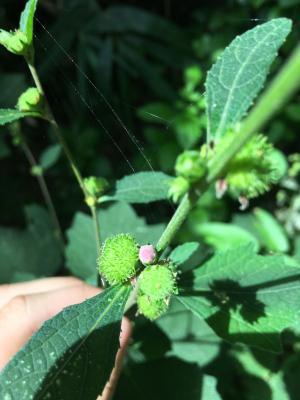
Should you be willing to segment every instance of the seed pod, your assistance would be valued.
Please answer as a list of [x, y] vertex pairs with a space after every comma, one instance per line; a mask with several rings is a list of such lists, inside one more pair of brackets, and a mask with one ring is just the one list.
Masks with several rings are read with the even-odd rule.
[[18, 100], [17, 107], [20, 111], [29, 112], [29, 111], [34, 112], [43, 112], [45, 106], [45, 102], [44, 97], [39, 91], [37, 88], [32, 87], [32, 88], [27, 89], [23, 94], [22, 93]]
[[14, 54], [19, 55], [27, 56], [30, 51], [31, 46], [24, 32], [17, 30], [13, 32], [8, 32], [4, 30], [0, 30], [0, 44], [4, 46], [7, 50]]
[[84, 185], [87, 191], [91, 196], [98, 197], [103, 194], [108, 187], [108, 182], [105, 178], [101, 177], [99, 177], [91, 176], [84, 179]]
[[[260, 134], [256, 134], [252, 139], [248, 141], [235, 157], [229, 163], [226, 169], [228, 173], [223, 177], [226, 181], [229, 193], [234, 199], [245, 198], [250, 199], [262, 194], [269, 190], [272, 184], [278, 181], [282, 174], [277, 173], [278, 167], [278, 157], [276, 157], [275, 151], [271, 143], [269, 143], [266, 137]], [[216, 145], [214, 152], [217, 153], [222, 150], [227, 148], [236, 132], [228, 132]]]
[[187, 193], [190, 187], [188, 180], [181, 176], [174, 178], [171, 183], [168, 193], [168, 197], [172, 199], [174, 201], [173, 202], [177, 203], [182, 196]]
[[185, 178], [190, 182], [194, 182], [198, 180], [203, 177], [206, 171], [206, 167], [205, 160], [201, 157], [200, 152], [191, 150], [185, 151], [179, 155], [176, 161], [175, 168], [176, 174]]
[[177, 292], [177, 286], [176, 282], [175, 275], [171, 269], [167, 266], [163, 265], [154, 265], [146, 268], [140, 275], [138, 280], [139, 290], [142, 293], [148, 296], [152, 300], [161, 300], [166, 298]]
[[147, 296], [143, 294], [139, 294], [137, 298], [137, 303], [139, 312], [149, 319], [154, 320], [160, 316], [167, 310], [168, 306], [168, 301], [164, 299], [158, 300], [152, 300]]
[[98, 260], [99, 272], [111, 285], [124, 282], [133, 277], [136, 273], [136, 266], [138, 259], [138, 246], [134, 238], [128, 234], [121, 234], [114, 236], [107, 239], [101, 249], [99, 258]]

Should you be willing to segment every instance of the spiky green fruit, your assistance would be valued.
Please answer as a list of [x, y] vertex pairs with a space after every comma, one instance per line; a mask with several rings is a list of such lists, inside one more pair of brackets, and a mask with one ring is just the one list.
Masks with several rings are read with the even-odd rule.
[[188, 180], [181, 176], [178, 176], [172, 180], [168, 193], [168, 197], [172, 199], [173, 202], [177, 203], [188, 191], [190, 187]]
[[180, 154], [176, 160], [175, 169], [177, 175], [186, 178], [190, 183], [195, 182], [205, 175], [206, 169], [206, 164], [205, 160], [201, 157], [200, 152], [192, 150], [188, 150]]
[[136, 266], [138, 259], [138, 246], [134, 238], [128, 234], [118, 234], [118, 235], [108, 238], [104, 243], [101, 249], [99, 258], [98, 259], [99, 272], [111, 285], [124, 282], [133, 277], [136, 273]]
[[43, 112], [43, 111], [45, 104], [44, 96], [40, 93], [38, 89], [34, 87], [32, 87], [27, 89], [24, 93], [22, 93], [18, 100], [17, 107], [20, 111], [24, 111], [25, 112], [29, 111], [34, 112]]
[[[234, 197], [244, 196], [248, 198], [253, 198], [270, 190], [271, 185], [276, 182], [276, 176], [275, 172], [277, 168], [277, 164], [276, 160], [273, 156], [274, 149], [265, 136], [258, 134], [248, 141], [245, 145], [229, 164], [226, 179], [228, 186], [229, 193]], [[225, 138], [226, 141], [230, 139]]]
[[[278, 153], [268, 141], [266, 137], [260, 134], [255, 134], [242, 148], [238, 153], [228, 164], [226, 168], [227, 174], [221, 178], [226, 182], [228, 190], [232, 197], [237, 199], [243, 196], [248, 199], [256, 197], [266, 192], [270, 189], [272, 184], [276, 183], [282, 177], [282, 173], [279, 168]], [[229, 131], [211, 150], [207, 145], [203, 145], [200, 150], [201, 157], [210, 160], [217, 154], [224, 149], [228, 148], [237, 132]]]
[[168, 306], [168, 300], [165, 299], [155, 300], [150, 299], [147, 295], [141, 294], [139, 294], [137, 298], [137, 303], [139, 312], [145, 316], [147, 318], [151, 320], [155, 320], [156, 319], [163, 314], [167, 310]]
[[138, 282], [139, 287], [139, 291], [147, 296], [152, 300], [159, 300], [164, 299], [168, 297], [177, 292], [177, 287], [175, 275], [173, 271], [169, 267], [165, 265], [155, 265], [147, 267], [140, 275]]

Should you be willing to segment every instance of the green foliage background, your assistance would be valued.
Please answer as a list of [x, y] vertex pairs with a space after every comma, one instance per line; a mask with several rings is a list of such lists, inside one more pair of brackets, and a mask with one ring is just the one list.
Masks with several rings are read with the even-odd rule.
[[[300, 37], [299, 22], [295, 16], [300, 15], [300, 0], [266, 0], [240, 1], [234, 0], [177, 2], [169, 0], [159, 2], [75, 0], [63, 1], [40, 1], [35, 25], [37, 66], [55, 115], [84, 175], [102, 175], [112, 183], [130, 173], [154, 169], [172, 175], [175, 159], [182, 150], [204, 142], [203, 94], [205, 73], [222, 49], [238, 34], [270, 18], [285, 16], [293, 20], [294, 30], [278, 56], [277, 64], [285, 59]], [[210, 327], [197, 319], [176, 299], [168, 313], [152, 325], [141, 318], [137, 318], [134, 338], [116, 394], [115, 399], [226, 399], [295, 400], [300, 392], [298, 387], [300, 331], [298, 325], [282, 334], [284, 353], [280, 355], [229, 343], [218, 338]], [[60, 155], [48, 125], [43, 122], [28, 121], [22, 124], [22, 129], [35, 156], [41, 165], [68, 242], [64, 255], [60, 250], [37, 183], [19, 147], [13, 145], [10, 126], [0, 127], [0, 186], [1, 190], [0, 237], [0, 283], [13, 282], [40, 277], [73, 273], [91, 283], [95, 283], [94, 248], [92, 240], [92, 224], [80, 192], [64, 158]], [[191, 255], [185, 262], [185, 270], [211, 254], [212, 249], [222, 250], [250, 242], [263, 252], [281, 253], [292, 265], [291, 254], [300, 259], [300, 226], [299, 183], [295, 179], [292, 186], [281, 188], [282, 202], [278, 188], [254, 201], [247, 213], [240, 213], [236, 203], [227, 199], [217, 201], [213, 192], [205, 194], [178, 235], [177, 243], [196, 242]], [[124, 225], [144, 243], [156, 241], [173, 210], [170, 204], [158, 203], [155, 207], [138, 204], [132, 205], [106, 203], [103, 207], [101, 219], [105, 227], [103, 237], [122, 232]], [[273, 143], [286, 155], [300, 150], [298, 135], [300, 116], [299, 93], [267, 126], [265, 132]], [[0, 48], [0, 108], [13, 107], [18, 97], [31, 82], [25, 74], [23, 61], [14, 62], [13, 56]], [[7, 29], [16, 25], [23, 6], [18, 0], [6, 0], [0, 4], [0, 26]], [[108, 105], [106, 99], [127, 127], [127, 133]], [[187, 67], [196, 66], [200, 69], [193, 75]]]

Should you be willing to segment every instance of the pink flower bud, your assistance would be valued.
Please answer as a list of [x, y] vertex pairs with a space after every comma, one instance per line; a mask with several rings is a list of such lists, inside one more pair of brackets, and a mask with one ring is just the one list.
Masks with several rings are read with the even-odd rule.
[[155, 249], [153, 245], [144, 245], [140, 247], [139, 252], [139, 258], [142, 264], [149, 264], [153, 263], [156, 258], [156, 253]]
[[246, 210], [249, 206], [249, 202], [248, 198], [244, 196], [241, 196], [238, 198], [240, 205], [239, 209], [242, 211]]
[[221, 199], [226, 192], [228, 188], [228, 186], [226, 180], [222, 179], [219, 179], [216, 183], [215, 187], [216, 193], [216, 197], [217, 199]]

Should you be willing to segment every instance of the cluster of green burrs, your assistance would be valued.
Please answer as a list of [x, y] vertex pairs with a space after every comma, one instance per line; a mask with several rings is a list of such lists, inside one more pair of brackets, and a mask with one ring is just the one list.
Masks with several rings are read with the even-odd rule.
[[139, 247], [135, 239], [130, 234], [118, 234], [107, 239], [102, 246], [98, 260], [99, 272], [111, 285], [125, 283], [131, 280], [134, 285], [137, 285], [137, 302], [139, 312], [151, 320], [154, 320], [167, 310], [171, 295], [177, 294], [176, 274], [168, 261], [157, 261], [156, 252], [152, 245], [146, 245]]
[[[228, 164], [222, 178], [216, 184], [217, 197], [221, 197], [226, 191], [235, 199], [250, 199], [261, 195], [270, 190], [272, 184], [276, 183], [281, 179], [283, 174], [280, 167], [282, 164], [281, 155], [267, 139], [264, 135], [256, 134], [245, 144], [239, 152]], [[210, 161], [219, 153], [228, 147], [237, 133], [233, 131], [228, 131], [213, 147], [205, 144], [198, 150], [186, 151], [179, 155], [175, 165], [175, 169], [177, 177], [173, 180], [169, 192], [169, 196], [176, 202], [186, 193], [189, 191], [193, 184], [200, 181], [208, 170]]]

